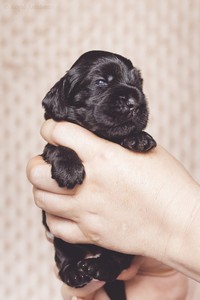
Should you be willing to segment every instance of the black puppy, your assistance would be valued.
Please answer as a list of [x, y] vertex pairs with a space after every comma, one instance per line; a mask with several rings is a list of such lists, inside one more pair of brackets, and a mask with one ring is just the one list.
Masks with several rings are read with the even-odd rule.
[[[146, 99], [142, 87], [143, 80], [139, 71], [132, 65], [131, 61], [119, 55], [103, 51], [91, 51], [84, 54], [78, 59], [67, 73], [52, 88], [44, 98], [42, 103], [45, 109], [45, 119], [52, 118], [57, 121], [69, 121], [75, 123], [84, 127], [101, 137], [121, 145], [127, 148], [135, 151], [144, 152], [149, 150], [156, 146], [156, 143], [150, 135], [143, 131], [147, 124], [148, 118], [148, 109]], [[73, 287], [82, 287], [93, 279], [110, 282], [114, 281], [124, 268], [128, 268], [133, 257], [131, 255], [127, 255], [105, 249], [92, 245], [73, 245], [54, 237], [55, 254], [55, 258], [60, 277], [64, 282]], [[65, 147], [47, 144], [43, 153], [43, 157], [52, 167], [52, 176], [57, 182], [60, 187], [66, 187], [71, 190], [75, 185], [83, 182], [85, 175], [84, 167], [80, 159], [74, 151]], [[47, 229], [45, 214], [43, 212], [43, 222]], [[118, 299], [122, 300], [122, 296], [117, 295], [114, 300]]]

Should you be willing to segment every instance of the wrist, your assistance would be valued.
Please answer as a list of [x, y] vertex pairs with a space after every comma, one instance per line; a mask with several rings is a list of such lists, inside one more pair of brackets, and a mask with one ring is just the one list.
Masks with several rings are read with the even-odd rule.
[[200, 203], [200, 187], [195, 183], [191, 181], [178, 192], [174, 200], [174, 205], [171, 205], [170, 215], [167, 219], [165, 230], [164, 238], [161, 247], [161, 254], [160, 258], [162, 262], [172, 267], [190, 277], [200, 282], [200, 265], [199, 261], [200, 249]]

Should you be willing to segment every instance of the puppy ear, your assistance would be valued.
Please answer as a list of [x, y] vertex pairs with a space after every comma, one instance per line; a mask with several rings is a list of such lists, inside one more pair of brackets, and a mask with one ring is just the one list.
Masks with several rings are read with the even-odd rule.
[[139, 69], [136, 69], [137, 71], [136, 70], [137, 74], [137, 83], [142, 89], [143, 87], [143, 80], [141, 72]]
[[45, 119], [49, 119], [52, 118], [57, 121], [60, 121], [66, 119], [68, 107], [67, 106], [69, 90], [70, 86], [69, 83], [68, 74], [67, 74], [59, 80], [51, 89], [46, 95], [42, 102], [42, 106], [44, 107], [45, 111], [45, 116], [44, 114]]

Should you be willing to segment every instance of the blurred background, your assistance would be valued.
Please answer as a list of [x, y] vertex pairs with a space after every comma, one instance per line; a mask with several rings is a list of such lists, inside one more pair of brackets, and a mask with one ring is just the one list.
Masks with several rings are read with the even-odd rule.
[[8, 300], [34, 300], [61, 299], [59, 282], [55, 278], [53, 272], [53, 253], [51, 245], [46, 241], [41, 223], [41, 212], [33, 205], [32, 188], [26, 178], [26, 164], [31, 157], [42, 152], [44, 144], [39, 134], [40, 127], [43, 121], [43, 112], [41, 101], [45, 94], [83, 52], [94, 49], [101, 49], [115, 52], [130, 58], [134, 64], [142, 70], [145, 92], [149, 101], [150, 111], [150, 119], [147, 131], [153, 135], [157, 142], [167, 148], [176, 158], [180, 160], [195, 179], [200, 182], [200, 43], [200, 0], [194, 0], [139, 0], [22, 0], [0, 0], [0, 58], [1, 62], [0, 85], [0, 133], [1, 139], [0, 154], [0, 167], [1, 171], [0, 184], [1, 191], [0, 212], [0, 298]]

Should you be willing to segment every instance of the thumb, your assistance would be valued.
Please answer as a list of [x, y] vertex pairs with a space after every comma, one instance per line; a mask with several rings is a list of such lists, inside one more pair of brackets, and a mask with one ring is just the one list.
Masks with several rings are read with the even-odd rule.
[[[55, 145], [61, 145], [72, 149], [77, 152], [80, 157], [83, 161], [87, 160], [91, 158], [95, 155], [96, 151], [104, 147], [104, 143], [110, 143], [98, 137], [89, 131], [84, 128], [72, 123], [68, 122], [56, 122], [50, 118], [42, 124], [41, 130], [41, 134], [44, 139], [49, 143]], [[81, 149], [81, 153], [79, 153], [80, 151]], [[103, 144], [102, 143], [103, 140]]]

